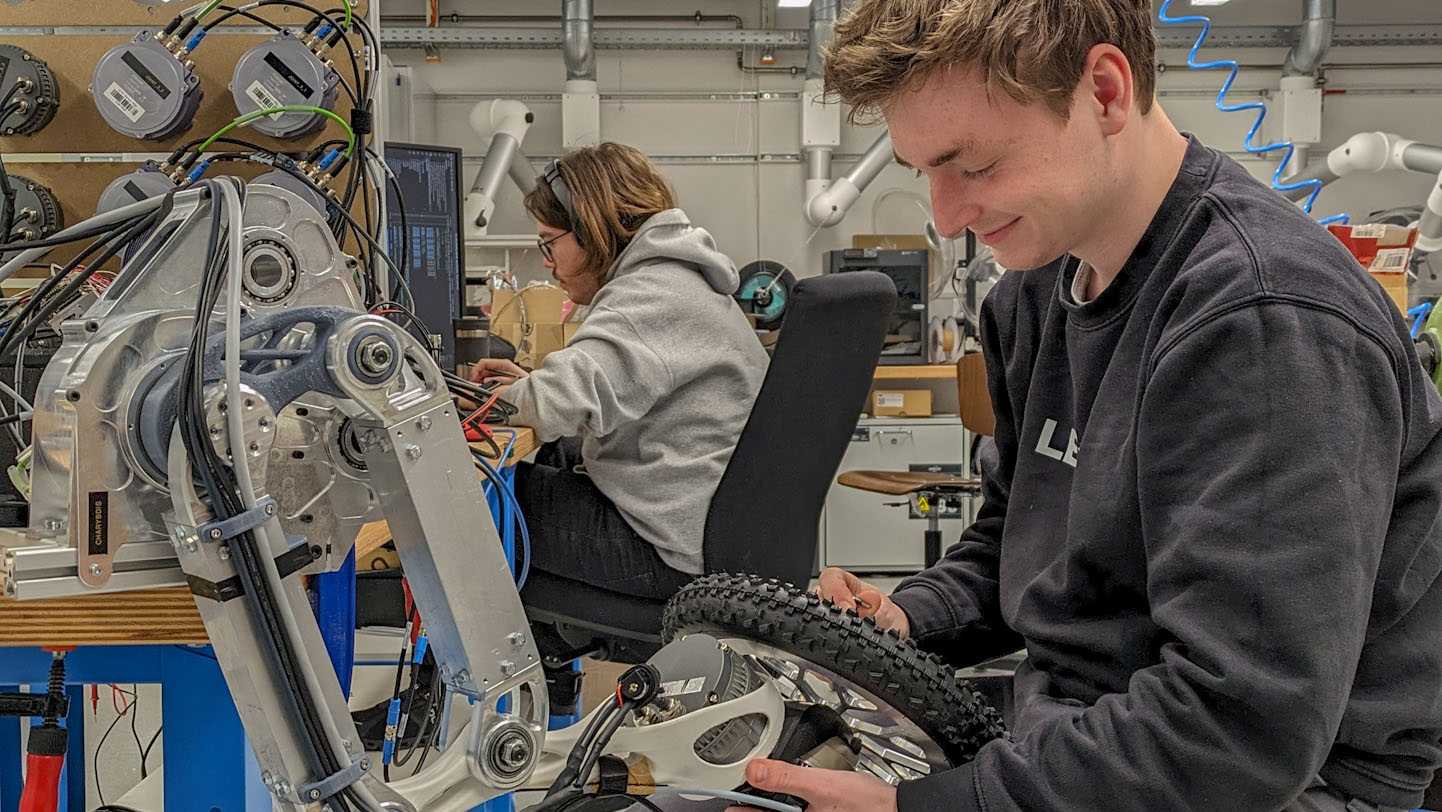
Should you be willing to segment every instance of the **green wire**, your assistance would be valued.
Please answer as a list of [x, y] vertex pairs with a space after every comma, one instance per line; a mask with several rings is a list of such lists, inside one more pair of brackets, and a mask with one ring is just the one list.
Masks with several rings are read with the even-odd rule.
[[237, 128], [248, 124], [262, 117], [276, 113], [299, 112], [319, 114], [327, 117], [339, 124], [348, 134], [348, 144], [345, 154], [350, 157], [355, 150], [356, 136], [349, 123], [332, 111], [313, 106], [301, 105], [285, 105], [257, 110], [238, 117], [204, 141], [196, 150], [197, 154], [205, 152], [216, 140]]
[[[345, 10], [345, 26], [348, 31], [353, 29], [353, 5], [352, 0], [341, 0]], [[223, 0], [212, 0], [194, 17], [197, 21], [201, 20], [219, 6]]]

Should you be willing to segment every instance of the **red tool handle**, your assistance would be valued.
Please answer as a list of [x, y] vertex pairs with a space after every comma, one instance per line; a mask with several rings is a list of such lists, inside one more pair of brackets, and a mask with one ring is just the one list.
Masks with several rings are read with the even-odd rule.
[[67, 734], [65, 728], [41, 726], [31, 729], [27, 749], [25, 781], [18, 812], [56, 812], [58, 808], [59, 787], [67, 746]]

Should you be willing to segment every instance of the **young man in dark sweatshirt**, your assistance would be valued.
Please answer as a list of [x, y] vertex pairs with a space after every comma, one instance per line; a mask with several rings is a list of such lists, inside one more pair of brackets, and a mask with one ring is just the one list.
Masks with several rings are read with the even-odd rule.
[[824, 572], [821, 593], [956, 661], [975, 661], [1024, 646], [1028, 657], [1015, 676], [1016, 711], [1010, 734], [955, 770], [894, 787], [865, 776], [756, 761], [747, 775], [753, 785], [807, 798], [813, 810], [1392, 810], [1416, 806], [1442, 755], [1442, 402], [1418, 365], [1400, 313], [1335, 239], [1227, 157], [1178, 132], [1154, 100], [1154, 49], [1149, 0], [860, 0], [836, 30], [826, 71], [830, 87], [856, 110], [884, 116], [899, 160], [929, 178], [937, 230], [978, 235], [1009, 271], [983, 305], [982, 331], [1000, 455], [977, 520], [939, 564], [904, 582], [889, 599], [846, 572]]

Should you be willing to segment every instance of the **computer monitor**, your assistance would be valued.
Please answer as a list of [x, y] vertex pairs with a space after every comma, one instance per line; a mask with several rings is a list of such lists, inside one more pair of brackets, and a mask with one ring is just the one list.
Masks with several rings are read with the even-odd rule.
[[[456, 364], [454, 319], [461, 315], [464, 266], [463, 197], [461, 174], [462, 155], [459, 149], [444, 146], [386, 143], [385, 160], [398, 184], [387, 184], [387, 246], [394, 261], [404, 271], [414, 302], [414, 312], [438, 350], [438, 360], [443, 369], [454, 371]], [[402, 235], [402, 200], [406, 234]], [[397, 201], [395, 186], [399, 186], [401, 201]], [[408, 256], [401, 257], [402, 249], [408, 249]]]

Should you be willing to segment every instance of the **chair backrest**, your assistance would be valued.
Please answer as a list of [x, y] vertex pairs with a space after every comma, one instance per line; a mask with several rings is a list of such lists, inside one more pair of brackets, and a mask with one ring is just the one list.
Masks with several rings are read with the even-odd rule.
[[812, 571], [818, 544], [818, 524], [823, 504], [863, 409], [896, 300], [896, 289], [889, 276], [873, 271], [855, 271], [803, 279], [796, 283], [769, 369], [737, 446], [709, 507], [705, 531], [704, 562], [707, 572], [747, 572], [805, 585]]

